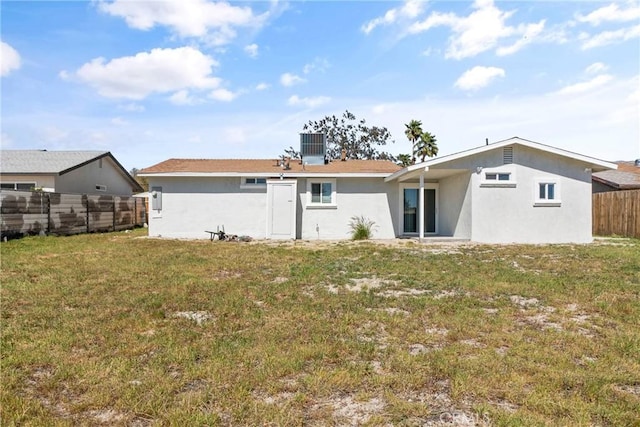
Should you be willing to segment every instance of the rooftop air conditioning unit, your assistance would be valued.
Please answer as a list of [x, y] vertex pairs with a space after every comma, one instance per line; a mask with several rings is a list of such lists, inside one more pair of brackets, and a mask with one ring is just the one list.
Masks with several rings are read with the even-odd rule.
[[321, 133], [302, 133], [300, 136], [300, 151], [303, 163], [311, 165], [325, 164], [326, 148], [326, 135]]

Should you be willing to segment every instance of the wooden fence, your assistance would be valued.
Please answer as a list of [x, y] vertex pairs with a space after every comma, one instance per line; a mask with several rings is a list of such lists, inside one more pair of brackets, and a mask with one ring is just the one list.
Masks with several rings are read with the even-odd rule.
[[592, 216], [593, 234], [600, 236], [608, 236], [613, 235], [640, 238], [640, 190], [627, 190], [625, 191], [617, 191], [598, 193], [592, 195]]
[[2, 190], [0, 194], [0, 231], [3, 237], [12, 237], [26, 235], [46, 234], [65, 235], [94, 232], [123, 230], [141, 226], [146, 222], [145, 199], [126, 196], [69, 194]]

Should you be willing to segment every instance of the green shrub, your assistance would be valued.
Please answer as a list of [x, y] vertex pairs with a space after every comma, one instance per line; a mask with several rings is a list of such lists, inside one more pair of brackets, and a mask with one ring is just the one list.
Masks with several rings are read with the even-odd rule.
[[352, 240], [363, 240], [370, 239], [373, 234], [373, 230], [375, 226], [375, 222], [361, 215], [362, 216], [353, 216], [349, 225], [352, 231]]

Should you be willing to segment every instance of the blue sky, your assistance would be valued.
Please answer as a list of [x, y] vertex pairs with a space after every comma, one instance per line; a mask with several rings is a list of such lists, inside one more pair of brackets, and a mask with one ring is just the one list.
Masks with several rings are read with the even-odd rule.
[[303, 123], [349, 110], [372, 125], [387, 126], [396, 142], [385, 149], [394, 154], [410, 152], [410, 145], [403, 133], [404, 124], [415, 118], [437, 138], [441, 156], [513, 136], [517, 136], [610, 161], [640, 158], [640, 1], [394, 1], [290, 1], [218, 2], [202, 0], [162, 1], [97, 1], [1, 1], [1, 143], [3, 149], [110, 150], [127, 169], [147, 167], [169, 158], [276, 158], [289, 146], [296, 146]]

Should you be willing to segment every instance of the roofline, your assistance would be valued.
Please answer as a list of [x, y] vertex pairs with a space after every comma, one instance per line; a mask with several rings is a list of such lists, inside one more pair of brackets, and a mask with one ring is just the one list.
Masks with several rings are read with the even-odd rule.
[[427, 169], [432, 166], [489, 151], [502, 147], [516, 144], [570, 158], [607, 169], [617, 169], [617, 164], [613, 163], [550, 146], [521, 138], [516, 136], [505, 140], [498, 141], [493, 143], [430, 160], [409, 166], [387, 177], [385, 181], [391, 181], [400, 177], [410, 172], [423, 168]]
[[107, 151], [100, 154], [93, 158], [78, 164], [59, 172], [57, 175], [61, 176], [74, 170], [78, 169], [95, 161], [105, 158], [110, 158], [114, 163], [119, 170], [123, 175], [132, 185], [132, 192], [140, 192], [145, 190], [142, 187], [129, 173], [121, 164], [112, 154], [111, 152]]
[[592, 181], [595, 181], [601, 184], [606, 185], [613, 188], [621, 190], [628, 189], [640, 189], [640, 183], [634, 184], [619, 183], [608, 180], [598, 176], [592, 175]]
[[158, 177], [260, 177], [271, 176], [278, 177], [282, 175], [285, 177], [307, 177], [326, 178], [341, 177], [364, 178], [384, 178], [390, 175], [388, 172], [369, 173], [332, 173], [320, 172], [316, 173], [312, 172], [287, 172], [284, 170], [277, 172], [249, 172], [245, 173], [239, 172], [170, 172], [148, 173], [138, 173], [138, 176], [147, 178]]

